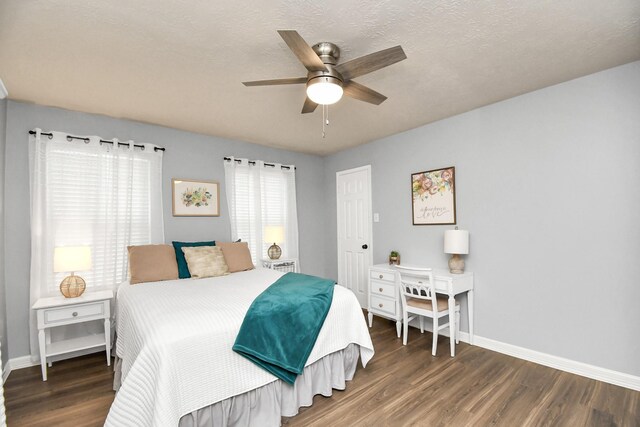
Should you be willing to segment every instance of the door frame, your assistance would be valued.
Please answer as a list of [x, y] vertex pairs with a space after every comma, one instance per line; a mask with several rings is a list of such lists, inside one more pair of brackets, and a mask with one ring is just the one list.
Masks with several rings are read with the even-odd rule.
[[[338, 230], [340, 218], [339, 219], [340, 213], [338, 202], [339, 192], [339, 176], [362, 171], [367, 171], [368, 180], [369, 202], [366, 207], [367, 211], [369, 240], [367, 252], [368, 250], [369, 267], [373, 266], [373, 223], [372, 200], [372, 169], [370, 164], [366, 165], [336, 172], [336, 224], [337, 256], [336, 260], [338, 265], [338, 280], [341, 276], [341, 265], [340, 258], [342, 249], [339, 237], [339, 230]], [[365, 284], [365, 289], [367, 289], [367, 301], [368, 299], [368, 283]]]

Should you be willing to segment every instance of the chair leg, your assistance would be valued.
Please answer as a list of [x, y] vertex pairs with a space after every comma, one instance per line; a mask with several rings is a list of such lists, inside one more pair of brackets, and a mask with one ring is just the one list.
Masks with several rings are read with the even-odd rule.
[[403, 317], [403, 345], [407, 345], [408, 337], [408, 316], [405, 310]]
[[419, 320], [421, 333], [424, 333], [424, 318], [423, 316], [419, 316]]
[[459, 305], [456, 311], [456, 336], [455, 338], [456, 344], [459, 344], [460, 330], [460, 312]]
[[436, 356], [437, 347], [438, 331], [439, 328], [437, 314], [433, 317], [433, 333], [432, 352], [432, 356]]

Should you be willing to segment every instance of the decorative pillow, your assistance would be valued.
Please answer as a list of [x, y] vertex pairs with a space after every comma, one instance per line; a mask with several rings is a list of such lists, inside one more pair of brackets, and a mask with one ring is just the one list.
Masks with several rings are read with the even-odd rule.
[[215, 277], [229, 274], [229, 270], [225, 261], [224, 255], [219, 247], [215, 246], [203, 246], [199, 247], [182, 247], [186, 259], [191, 277], [196, 278]]
[[222, 251], [230, 273], [249, 270], [256, 268], [253, 264], [249, 248], [247, 242], [218, 242], [218, 246]]
[[174, 251], [172, 245], [159, 244], [161, 245], [152, 245], [128, 246], [130, 281], [131, 284], [178, 279], [178, 269]]
[[182, 279], [191, 277], [187, 263], [183, 252], [181, 247], [190, 247], [211, 246], [215, 246], [216, 242], [214, 241], [190, 242], [185, 242], [173, 241], [172, 243], [175, 250], [175, 257], [177, 262], [178, 268], [179, 278]]

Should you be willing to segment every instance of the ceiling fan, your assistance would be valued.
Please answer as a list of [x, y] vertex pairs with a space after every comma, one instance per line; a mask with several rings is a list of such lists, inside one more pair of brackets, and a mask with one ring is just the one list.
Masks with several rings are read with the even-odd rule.
[[243, 82], [244, 86], [261, 86], [295, 84], [306, 84], [307, 97], [302, 108], [301, 114], [313, 112], [318, 105], [327, 105], [335, 103], [344, 95], [366, 102], [378, 105], [385, 101], [387, 97], [371, 89], [352, 80], [352, 79], [369, 73], [406, 59], [406, 55], [400, 45], [370, 54], [339, 64], [340, 50], [335, 44], [328, 42], [321, 42], [310, 47], [296, 30], [278, 30], [278, 33], [308, 71], [307, 77], [277, 79]]

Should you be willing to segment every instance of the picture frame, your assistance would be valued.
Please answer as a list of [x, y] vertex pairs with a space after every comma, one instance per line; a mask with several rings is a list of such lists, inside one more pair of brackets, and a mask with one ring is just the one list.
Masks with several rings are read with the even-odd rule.
[[414, 173], [411, 176], [412, 206], [412, 213], [413, 225], [451, 225], [456, 224], [455, 167], [451, 166], [432, 170]]
[[188, 179], [172, 178], [172, 213], [174, 217], [220, 217], [220, 190], [219, 183], [215, 181], [192, 180]]

